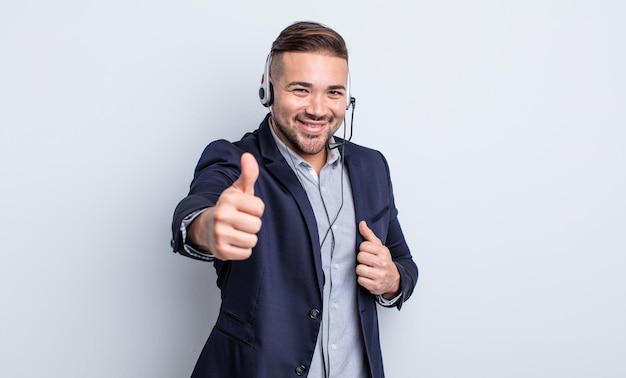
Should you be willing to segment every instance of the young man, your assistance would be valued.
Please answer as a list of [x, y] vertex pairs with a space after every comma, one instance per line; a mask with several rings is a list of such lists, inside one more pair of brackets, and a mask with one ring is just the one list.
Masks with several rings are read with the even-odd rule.
[[261, 102], [271, 109], [256, 131], [247, 134], [238, 142], [216, 141], [207, 146], [198, 163], [188, 196], [179, 203], [174, 214], [172, 246], [176, 252], [198, 259], [213, 261], [222, 298], [219, 317], [193, 371], [193, 377], [379, 377], [384, 376], [378, 331], [377, 305], [400, 308], [412, 292], [417, 280], [417, 270], [399, 225], [387, 163], [380, 153], [332, 136], [344, 120], [348, 108], [355, 106], [349, 91], [348, 54], [344, 39], [333, 30], [317, 23], [301, 22], [287, 27], [273, 43], [260, 92]]

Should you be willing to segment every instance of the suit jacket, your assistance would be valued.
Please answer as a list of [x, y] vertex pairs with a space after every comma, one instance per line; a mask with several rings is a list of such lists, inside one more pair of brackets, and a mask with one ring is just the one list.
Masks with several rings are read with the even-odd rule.
[[[296, 176], [277, 148], [266, 116], [258, 129], [234, 143], [223, 140], [214, 141], [206, 147], [196, 168], [189, 195], [178, 204], [174, 215], [172, 248], [185, 255], [180, 228], [183, 218], [197, 210], [215, 205], [221, 193], [240, 176], [240, 157], [243, 152], [251, 152], [259, 162], [260, 173], [254, 189], [256, 195], [263, 199], [265, 206], [258, 242], [249, 259], [242, 261], [214, 261], [222, 301], [218, 318], [194, 370], [193, 377], [260, 377], [274, 378], [306, 376], [313, 354], [321, 322], [322, 292], [324, 283], [318, 232], [313, 210]], [[387, 162], [381, 153], [347, 142], [344, 151], [346, 168], [350, 178], [357, 222], [363, 219], [389, 249], [401, 275], [402, 296], [396, 303], [398, 310], [411, 294], [416, 283], [418, 273], [398, 222]], [[384, 377], [375, 296], [359, 286], [357, 296], [362, 335], [372, 377]], [[357, 231], [357, 246], [364, 240]]]

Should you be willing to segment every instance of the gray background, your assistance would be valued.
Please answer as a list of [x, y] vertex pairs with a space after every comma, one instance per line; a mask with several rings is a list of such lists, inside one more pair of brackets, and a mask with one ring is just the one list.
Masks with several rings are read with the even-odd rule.
[[401, 312], [382, 310], [380, 322], [386, 367], [389, 378], [508, 377], [626, 377], [626, 256], [626, 112], [626, 4], [622, 1], [352, 1], [110, 1], [32, 0], [0, 4], [0, 227], [3, 257], [0, 266], [0, 374], [9, 377], [187, 377], [214, 322], [219, 298], [211, 265], [172, 254], [169, 249], [169, 223], [174, 206], [185, 194], [202, 147], [215, 138], [237, 139], [257, 125], [265, 112], [255, 94], [271, 42], [284, 27], [296, 20], [318, 20], [340, 31], [349, 44], [353, 94], [358, 98], [354, 141], [380, 149], [390, 161], [401, 221], [421, 272], [416, 292]]

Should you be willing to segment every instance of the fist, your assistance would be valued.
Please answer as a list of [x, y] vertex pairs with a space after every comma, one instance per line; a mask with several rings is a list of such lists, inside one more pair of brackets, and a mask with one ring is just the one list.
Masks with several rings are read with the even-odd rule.
[[365, 240], [360, 244], [357, 259], [358, 264], [356, 268], [357, 282], [362, 286], [375, 295], [381, 295], [387, 299], [390, 299], [396, 296], [400, 289], [400, 276], [397, 267], [393, 261], [389, 250], [367, 225], [365, 221], [359, 222], [359, 231]]
[[197, 217], [190, 225], [188, 231], [188, 236], [190, 244], [203, 251], [211, 254], [221, 260], [243, 260], [251, 257], [252, 249], [257, 243], [258, 239], [257, 234], [262, 227], [261, 217], [264, 211], [264, 204], [262, 200], [254, 195], [254, 186], [259, 174], [258, 164], [254, 156], [249, 153], [244, 153], [241, 158], [241, 174], [235, 182], [221, 194], [215, 206], [208, 209]]

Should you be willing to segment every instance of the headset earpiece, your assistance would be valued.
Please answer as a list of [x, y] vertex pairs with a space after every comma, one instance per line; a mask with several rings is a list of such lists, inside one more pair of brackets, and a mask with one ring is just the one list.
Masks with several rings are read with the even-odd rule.
[[259, 89], [259, 96], [262, 106], [268, 107], [272, 105], [273, 101], [273, 90], [269, 75], [272, 57], [271, 51], [267, 57], [264, 72], [261, 81], [261, 85]]

